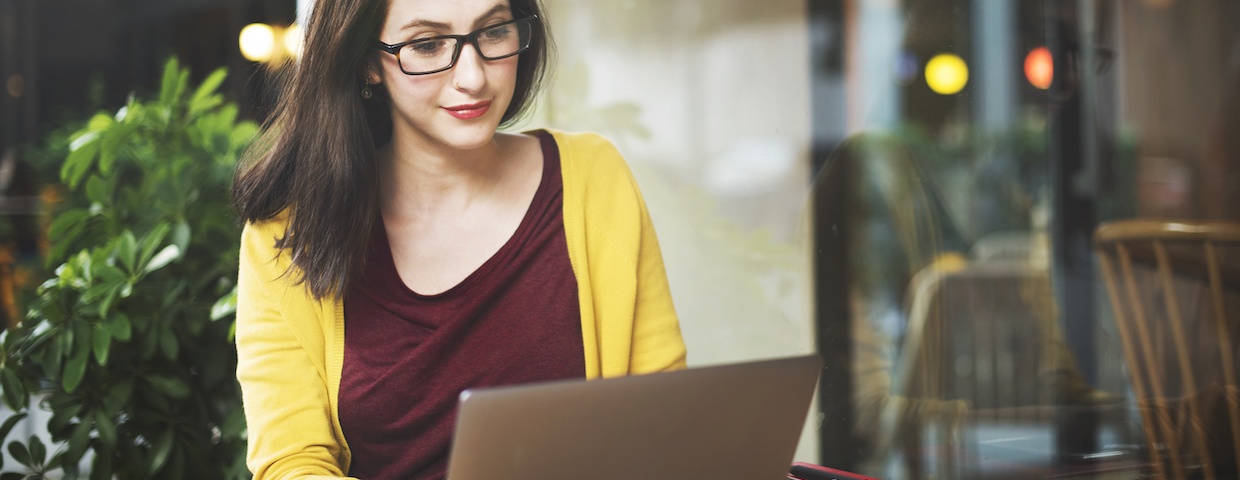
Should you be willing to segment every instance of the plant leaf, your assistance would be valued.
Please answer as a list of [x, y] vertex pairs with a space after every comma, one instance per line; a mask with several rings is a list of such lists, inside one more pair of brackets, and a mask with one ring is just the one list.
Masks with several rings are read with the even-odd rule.
[[95, 427], [104, 446], [109, 450], [116, 448], [117, 443], [117, 433], [115, 425], [110, 415], [101, 410], [96, 410], [94, 415]]
[[179, 77], [179, 66], [175, 57], [168, 60], [165, 64], [161, 82], [160, 97], [159, 102], [164, 105], [168, 105], [172, 102], [175, 91], [176, 83]]
[[167, 359], [172, 360], [176, 360], [179, 352], [179, 343], [175, 334], [171, 327], [166, 326], [165, 328], [161, 329], [160, 336], [160, 346]]
[[98, 153], [100, 148], [100, 133], [93, 131], [84, 134], [75, 139], [70, 146], [70, 152], [60, 170], [61, 180], [69, 185], [71, 189], [76, 189], [82, 179], [92, 166], [94, 158]]
[[28, 417], [28, 414], [24, 412], [20, 413], [17, 413], [10, 416], [0, 425], [0, 441], [4, 440], [16, 425], [19, 422]]
[[174, 260], [179, 257], [181, 250], [175, 245], [168, 245], [165, 247], [152, 257], [151, 261], [146, 266], [144, 270], [147, 274], [160, 269], [167, 265]]
[[74, 430], [68, 442], [68, 448], [65, 455], [64, 460], [66, 464], [77, 464], [84, 455], [90, 443], [90, 432], [92, 431], [90, 422], [83, 421], [75, 426]]
[[260, 129], [256, 123], [250, 122], [242, 122], [235, 127], [229, 135], [230, 149], [235, 150], [240, 150], [246, 147], [255, 137], [259, 133]]
[[88, 211], [81, 209], [69, 209], [57, 215], [50, 225], [47, 238], [54, 239], [53, 245], [49, 253], [49, 260], [54, 259], [60, 260], [64, 258], [65, 252], [86, 226], [87, 220], [91, 215]]
[[67, 358], [73, 350], [74, 342], [74, 332], [72, 324], [69, 322], [77, 322], [76, 317], [68, 322], [67, 321], [60, 331], [59, 340], [60, 338], [60, 346], [62, 357]]
[[125, 285], [105, 285], [107, 288], [98, 305], [99, 312], [98, 313], [100, 317], [104, 318], [108, 317], [107, 313], [115, 299]]
[[186, 476], [185, 467], [185, 448], [181, 445], [175, 445], [169, 457], [169, 461], [165, 471], [168, 476], [173, 477], [182, 478]]
[[221, 436], [225, 439], [239, 438], [246, 427], [244, 410], [237, 409], [228, 413], [223, 425], [220, 426]]
[[234, 284], [232, 291], [225, 295], [215, 302], [210, 311], [210, 320], [215, 321], [230, 316], [236, 312], [237, 302], [237, 288]]
[[58, 408], [54, 407], [52, 413], [51, 417], [48, 421], [47, 426], [48, 430], [54, 435], [59, 436], [66, 428], [76, 415], [81, 409], [81, 404], [76, 404]]
[[[45, 367], [46, 371], [55, 372], [60, 372], [61, 370], [64, 358], [63, 350], [61, 342], [55, 341], [48, 341], [46, 355], [44, 358]], [[63, 329], [56, 329], [56, 331], [63, 332]]]
[[46, 447], [42, 441], [38, 436], [30, 436], [29, 449], [30, 459], [37, 465], [43, 465], [46, 459], [47, 452]]
[[8, 449], [12, 457], [21, 464], [32, 469], [35, 467], [26, 444], [17, 441], [9, 442]]
[[206, 110], [215, 106], [220, 101], [217, 96], [215, 102], [210, 102], [210, 99], [224, 80], [227, 74], [227, 69], [222, 67], [214, 71], [205, 78], [196, 90], [191, 99], [190, 104], [191, 113]]
[[[88, 283], [93, 282], [93, 273], [92, 266], [95, 262], [88, 250], [84, 249], [76, 254], [70, 261], [74, 263], [74, 271], [83, 279]], [[76, 287], [79, 285], [73, 285]]]
[[87, 360], [90, 356], [90, 350], [83, 348], [78, 348], [73, 352], [65, 366], [62, 381], [62, 385], [67, 392], [73, 392], [78, 386], [82, 380], [85, 373]]
[[[99, 285], [110, 286], [118, 286], [124, 283], [128, 280], [128, 276], [121, 270], [111, 265], [101, 262], [94, 264], [94, 270], [92, 276], [95, 280], [103, 282]], [[121, 240], [120, 244], [128, 243]], [[132, 251], [122, 253], [133, 253]], [[125, 248], [117, 246], [121, 249]]]
[[90, 480], [112, 480], [114, 471], [112, 457], [109, 455], [97, 455], [94, 460], [90, 476]]
[[104, 112], [98, 112], [91, 117], [87, 124], [85, 129], [86, 131], [97, 132], [106, 130], [115, 124], [116, 120], [114, 117]]
[[98, 323], [94, 326], [93, 339], [93, 350], [96, 361], [100, 366], [107, 366], [109, 353], [112, 340], [111, 331], [102, 323]]
[[[151, 331], [144, 335], [138, 335], [138, 343], [140, 356], [144, 360], [151, 360], [157, 350], [160, 336]], [[141, 327], [138, 332], [142, 332]]]
[[132, 326], [128, 317], [124, 313], [119, 312], [107, 318], [106, 325], [112, 337], [119, 341], [126, 342], [131, 339], [132, 331]]
[[91, 286], [82, 293], [81, 301], [88, 305], [97, 303], [108, 294], [109, 290], [113, 289], [115, 285], [112, 283], [100, 283]]
[[155, 474], [164, 466], [172, 449], [173, 441], [173, 431], [168, 429], [156, 436], [152, 446], [152, 452], [148, 478], [158, 478]]
[[134, 267], [138, 249], [137, 241], [132, 232], [125, 230], [118, 239], [115, 253], [119, 261], [125, 268], [127, 272], [136, 272]]
[[151, 231], [144, 235], [140, 243], [140, 251], [136, 267], [144, 269], [165, 237], [172, 228], [167, 222], [159, 222]]
[[172, 233], [171, 243], [179, 248], [181, 253], [187, 251], [191, 238], [191, 228], [187, 222], [181, 219], [175, 226]]
[[[26, 406], [27, 398], [27, 392], [18, 374], [8, 366], [0, 369], [0, 388], [3, 388], [3, 397], [5, 404], [14, 411], [20, 411]], [[7, 435], [7, 430], [3, 432]], [[4, 436], [0, 436], [1, 441]]]
[[188, 68], [184, 69], [181, 69], [178, 76], [174, 92], [172, 98], [177, 107], [181, 105], [182, 95], [184, 95], [188, 86], [189, 72]]
[[114, 165], [117, 159], [123, 142], [132, 141], [132, 135], [141, 124], [133, 121], [126, 121], [115, 125], [104, 134], [101, 144], [99, 154], [99, 171], [103, 176], [111, 175]]
[[125, 403], [129, 401], [133, 393], [135, 382], [134, 377], [128, 377], [110, 386], [106, 395], [103, 400], [103, 404], [106, 410], [109, 414], [113, 414], [121, 410]]
[[111, 193], [110, 183], [98, 176], [93, 175], [88, 178], [86, 185], [86, 190], [87, 198], [94, 202], [97, 202], [106, 205], [112, 204]]
[[181, 380], [177, 378], [160, 375], [148, 375], [144, 379], [162, 393], [174, 398], [185, 398], [189, 393], [189, 387]]

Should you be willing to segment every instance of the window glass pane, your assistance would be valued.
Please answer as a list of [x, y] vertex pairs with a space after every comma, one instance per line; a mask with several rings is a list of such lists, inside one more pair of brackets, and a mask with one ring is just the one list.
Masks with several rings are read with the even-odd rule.
[[[1028, 2], [976, 0], [715, 1], [633, 1], [592, 4], [561, 0], [547, 2], [561, 54], [557, 82], [534, 124], [600, 131], [614, 138], [633, 164], [660, 234], [693, 366], [817, 350], [828, 361], [820, 398], [797, 456], [888, 478], [1041, 476], [1113, 469], [1166, 475], [1173, 446], [1184, 468], [1203, 468], [1205, 452], [1218, 475], [1236, 454], [1186, 450], [1150, 434], [1151, 382], [1141, 392], [1133, 374], [1144, 357], [1176, 352], [1174, 342], [1158, 342], [1156, 353], [1134, 355], [1113, 310], [1125, 300], [1111, 296], [1093, 237], [1098, 226], [1118, 220], [1240, 221], [1240, 144], [1231, 139], [1240, 117], [1239, 5], [1225, 0]], [[1209, 277], [1174, 274], [1188, 349], [1217, 351], [1203, 320], [1240, 318], [1226, 283], [1221, 311], [1209, 305]], [[1160, 401], [1188, 414], [1182, 397], [1201, 396], [1225, 425], [1229, 388], [1206, 388], [1224, 369], [1193, 364], [1197, 385], [1172, 382]], [[1220, 245], [1215, 262], [1226, 279], [1235, 256]], [[1184, 371], [1168, 356], [1163, 375], [1182, 378]], [[1150, 319], [1170, 317], [1163, 299]]]

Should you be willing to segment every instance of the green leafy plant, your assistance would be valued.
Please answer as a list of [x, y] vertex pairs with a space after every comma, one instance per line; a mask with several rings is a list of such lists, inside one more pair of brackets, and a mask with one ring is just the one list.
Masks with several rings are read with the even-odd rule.
[[[172, 59], [166, 65], [158, 98], [147, 101], [131, 100], [114, 114], [98, 113], [69, 138], [68, 152], [59, 174], [67, 193], [49, 227], [49, 266], [56, 274], [42, 284], [24, 322], [4, 334], [0, 381], [4, 402], [20, 416], [34, 407], [50, 410], [47, 428], [53, 441], [53, 453], [38, 438], [8, 443], [9, 453], [26, 471], [5, 473], [2, 478], [39, 478], [58, 469], [65, 478], [77, 478], [86, 457], [91, 478], [244, 478], [245, 430], [238, 387], [235, 380], [236, 354], [232, 341], [231, 300], [235, 282], [240, 225], [229, 208], [227, 191], [236, 160], [258, 131], [256, 123], [238, 120], [238, 109], [217, 92], [226, 75], [222, 69], [209, 74], [197, 88], [190, 88], [189, 72]], [[7, 422], [0, 426], [0, 440], [13, 425]]]

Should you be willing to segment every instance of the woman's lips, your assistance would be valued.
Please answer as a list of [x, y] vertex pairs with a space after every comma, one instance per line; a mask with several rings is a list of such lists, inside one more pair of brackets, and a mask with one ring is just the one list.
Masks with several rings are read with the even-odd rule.
[[471, 119], [480, 117], [488, 111], [491, 104], [488, 100], [474, 104], [462, 105], [443, 107], [450, 115], [459, 119]]

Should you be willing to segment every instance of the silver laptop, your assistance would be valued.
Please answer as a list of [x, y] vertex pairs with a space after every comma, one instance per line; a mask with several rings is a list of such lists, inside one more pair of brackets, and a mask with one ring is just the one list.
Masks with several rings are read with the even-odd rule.
[[805, 356], [690, 369], [680, 371], [592, 381], [575, 380], [463, 391], [447, 474], [450, 480], [569, 480], [776, 480], [786, 478], [822, 365], [818, 355]]

